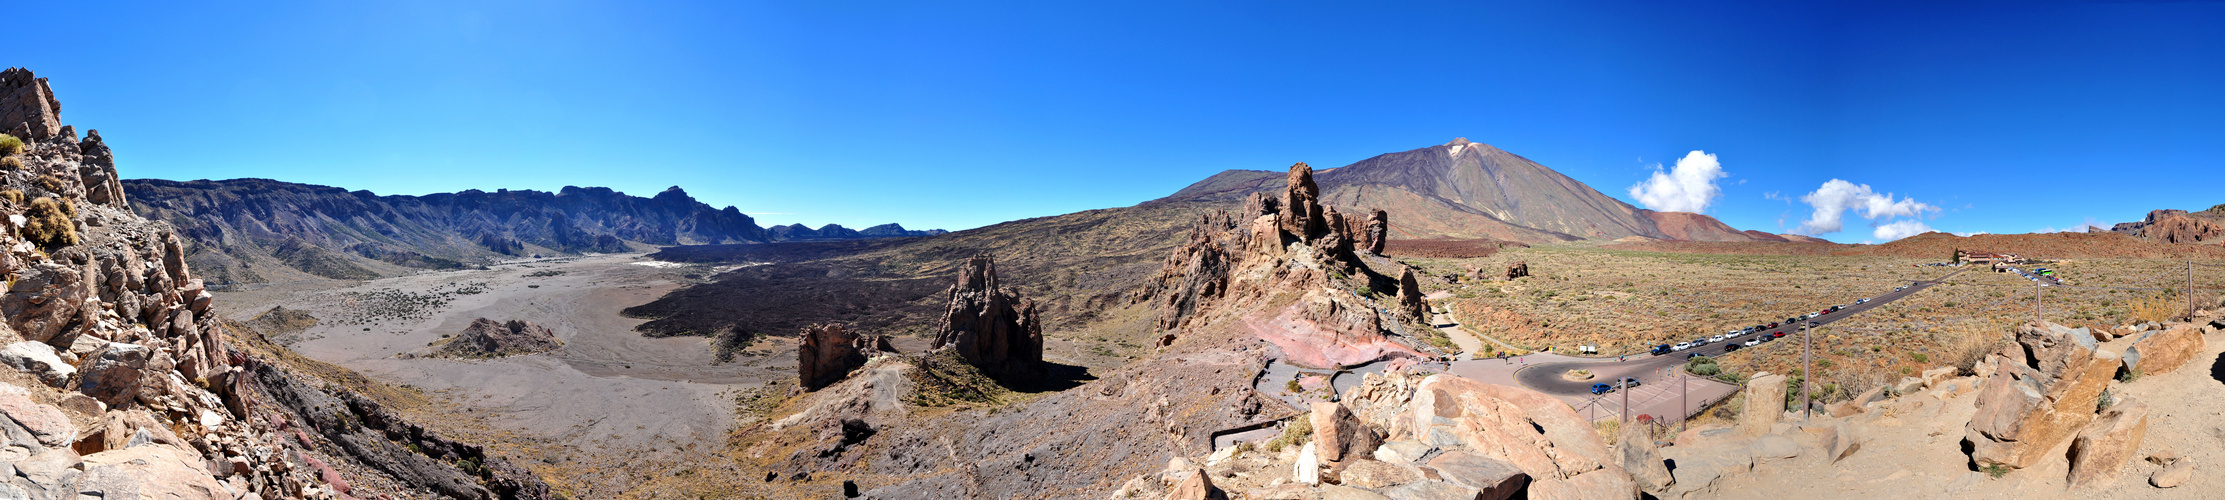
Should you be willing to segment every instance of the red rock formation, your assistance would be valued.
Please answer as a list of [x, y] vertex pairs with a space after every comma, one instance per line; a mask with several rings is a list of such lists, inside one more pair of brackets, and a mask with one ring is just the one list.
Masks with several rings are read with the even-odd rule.
[[1405, 267], [1402, 272], [1399, 281], [1399, 306], [1401, 311], [1418, 320], [1426, 320], [1428, 309], [1419, 287], [1414, 271], [1411, 267]]
[[972, 257], [960, 272], [958, 283], [948, 290], [948, 307], [931, 349], [953, 349], [970, 363], [995, 376], [1025, 375], [1041, 370], [1043, 342], [1035, 302], [999, 287], [992, 257], [986, 253]]
[[874, 355], [895, 352], [887, 337], [882, 335], [862, 335], [849, 332], [842, 323], [808, 325], [801, 333], [798, 347], [799, 363], [799, 384], [805, 391], [814, 391], [841, 380], [854, 369], [861, 367]]
[[1302, 162], [1292, 165], [1286, 177], [1287, 185], [1280, 203], [1282, 211], [1279, 218], [1281, 229], [1285, 232], [1307, 241], [1324, 229], [1322, 208], [1319, 203], [1319, 189], [1313, 180], [1312, 169], [1306, 164]]
[[2221, 236], [2225, 236], [2225, 227], [2211, 219], [2194, 216], [2182, 210], [2158, 210], [2150, 212], [2144, 221], [2134, 228], [2135, 233], [2152, 241], [2168, 243], [2200, 243], [2217, 241]]
[[1388, 213], [1380, 209], [1371, 210], [1364, 229], [1363, 246], [1368, 252], [1379, 255], [1383, 255], [1388, 239]]

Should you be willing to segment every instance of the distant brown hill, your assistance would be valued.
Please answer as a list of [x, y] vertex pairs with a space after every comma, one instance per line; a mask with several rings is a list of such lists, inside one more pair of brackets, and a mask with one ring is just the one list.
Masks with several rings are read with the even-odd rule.
[[[1343, 167], [1318, 172], [1322, 203], [1356, 214], [1361, 208], [1383, 209], [1395, 214], [1391, 226], [1393, 238], [1485, 238], [1536, 244], [1585, 239], [1614, 240], [1633, 236], [1661, 240], [1714, 241], [1787, 241], [1787, 237], [1756, 231], [1741, 231], [1703, 214], [1652, 211], [1634, 207], [1538, 163], [1488, 145], [1458, 139], [1442, 145], [1375, 156]], [[1198, 182], [1160, 201], [1234, 201], [1252, 193], [1280, 189], [1283, 173], [1269, 171], [1229, 170]]]

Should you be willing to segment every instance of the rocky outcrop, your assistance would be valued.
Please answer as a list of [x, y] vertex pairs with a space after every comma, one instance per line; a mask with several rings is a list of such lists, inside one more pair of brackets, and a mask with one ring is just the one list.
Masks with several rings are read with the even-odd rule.
[[46, 140], [61, 135], [62, 125], [59, 118], [60, 107], [46, 79], [37, 77], [27, 69], [19, 67], [12, 67], [0, 72], [0, 131], [25, 140]]
[[2217, 209], [2194, 214], [2183, 210], [2168, 209], [2151, 211], [2142, 221], [2117, 224], [2111, 231], [2144, 238], [2155, 242], [2186, 244], [2215, 242], [2225, 237], [2225, 226], [2216, 219], [2219, 215]]
[[1364, 228], [1362, 238], [1363, 246], [1368, 252], [1378, 255], [1383, 255], [1388, 241], [1388, 216], [1386, 211], [1379, 209], [1371, 209]]
[[1158, 329], [1177, 330], [1205, 304], [1225, 293], [1234, 261], [1230, 246], [1242, 247], [1241, 242], [1225, 241], [1233, 237], [1239, 238], [1248, 233], [1234, 232], [1235, 220], [1224, 211], [1203, 215], [1189, 233], [1186, 243], [1169, 254], [1150, 288], [1159, 310]]
[[2172, 372], [2198, 357], [2206, 348], [2206, 341], [2200, 328], [2191, 324], [2179, 324], [2163, 330], [2143, 332], [2133, 345], [2126, 348], [2122, 358], [2124, 369], [2146, 375], [2154, 375]]
[[871, 356], [896, 352], [886, 336], [851, 333], [843, 324], [819, 324], [806, 327], [799, 336], [798, 352], [799, 360], [798, 368], [799, 384], [805, 391], [814, 391], [839, 381], [852, 371], [865, 365]]
[[[1544, 394], [1521, 388], [1486, 384], [1447, 374], [1428, 375], [1395, 373], [1365, 375], [1360, 386], [1348, 391], [1346, 402], [1363, 421], [1384, 431], [1389, 442], [1378, 449], [1377, 458], [1396, 463], [1405, 455], [1427, 456], [1432, 448], [1437, 456], [1426, 465], [1437, 466], [1440, 460], [1462, 472], [1447, 473], [1444, 467], [1436, 467], [1441, 478], [1478, 491], [1498, 491], [1496, 499], [1523, 492], [1529, 498], [1638, 498], [1637, 481], [1622, 467], [1623, 458], [1611, 453], [1597, 431], [1566, 404]], [[1474, 498], [1477, 493], [1469, 492], [1460, 498]]]
[[[188, 266], [185, 245], [167, 224], [135, 216], [118, 183], [112, 154], [96, 131], [79, 141], [72, 126], [51, 126], [59, 108], [45, 84], [19, 68], [0, 73], [0, 114], [22, 115], [29, 108], [42, 124], [16, 128], [29, 141], [0, 177], [0, 249], [0, 272], [11, 279], [0, 299], [0, 360], [42, 382], [26, 388], [0, 382], [0, 471], [0, 498], [331, 498], [352, 492], [413, 497], [443, 493], [406, 481], [376, 481], [380, 494], [351, 488], [341, 471], [369, 470], [346, 465], [381, 463], [380, 457], [414, 453], [395, 443], [392, 415], [361, 413], [317, 422], [327, 442], [283, 423], [290, 408], [269, 387], [307, 388], [306, 376], [277, 371], [235, 345], [212, 306], [215, 297]], [[533, 476], [490, 457], [471, 456], [475, 475], [456, 474], [467, 484], [540, 483]], [[522, 487], [464, 498], [546, 498]], [[343, 432], [357, 441], [390, 443], [378, 451], [340, 439]], [[428, 467], [457, 471], [456, 461], [427, 460]]]
[[547, 352], [561, 347], [562, 343], [549, 328], [529, 322], [514, 319], [507, 322], [498, 322], [485, 318], [477, 318], [460, 334], [441, 347], [437, 352], [442, 355], [476, 358], [493, 358]]
[[1530, 272], [1526, 261], [1517, 261], [1508, 265], [1505, 270], [1504, 275], [1505, 279], [1510, 280], [1529, 276]]
[[969, 363], [997, 377], [1022, 376], [1039, 372], [1042, 368], [1042, 329], [1034, 300], [1020, 298], [1016, 292], [1000, 287], [993, 257], [982, 253], [973, 257], [960, 270], [957, 283], [946, 291], [947, 305], [931, 349], [952, 349]]
[[2017, 342], [1986, 360], [1996, 368], [1979, 389], [1972, 420], [1967, 424], [1965, 440], [1972, 462], [1981, 467], [2000, 465], [2015, 468], [2029, 467], [2055, 446], [2072, 437], [2094, 418], [2099, 396], [2121, 363], [2116, 355], [2098, 350], [2091, 335], [2051, 323], [2028, 323], [2017, 328]]
[[1402, 270], [1399, 280], [1398, 298], [1399, 310], [1412, 318], [1425, 321], [1428, 317], [1428, 307], [1421, 291], [1416, 277], [1413, 268], [1405, 266]]

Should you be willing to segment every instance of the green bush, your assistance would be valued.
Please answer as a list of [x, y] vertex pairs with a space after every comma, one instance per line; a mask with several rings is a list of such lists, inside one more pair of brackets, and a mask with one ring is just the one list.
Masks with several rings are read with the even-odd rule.
[[1715, 360], [1708, 357], [1703, 356], [1694, 358], [1687, 364], [1687, 369], [1691, 374], [1695, 375], [1711, 377], [1721, 374], [1722, 370]]
[[74, 245], [79, 242], [73, 223], [74, 207], [66, 200], [58, 201], [50, 197], [41, 197], [31, 201], [24, 214], [27, 220], [21, 231], [23, 237], [43, 247], [52, 248]]
[[1930, 360], [1927, 354], [1920, 352], [1911, 353], [1911, 358], [1918, 363], [1928, 363]]
[[4, 134], [0, 134], [0, 156], [6, 156], [18, 154], [24, 149], [24, 144], [20, 139], [10, 135]]
[[1313, 433], [1313, 429], [1310, 416], [1301, 415], [1288, 424], [1281, 435], [1269, 441], [1266, 446], [1269, 452], [1279, 452], [1287, 446], [1300, 445], [1310, 440]]

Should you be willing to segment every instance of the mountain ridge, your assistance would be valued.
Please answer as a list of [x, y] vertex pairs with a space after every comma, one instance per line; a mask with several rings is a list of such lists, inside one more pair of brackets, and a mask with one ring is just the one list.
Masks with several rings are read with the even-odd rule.
[[253, 178], [244, 179], [176, 181], [156, 179], [125, 179], [121, 184], [139, 215], [169, 221], [191, 243], [187, 257], [216, 284], [257, 283], [296, 273], [332, 279], [363, 279], [400, 274], [416, 269], [452, 269], [502, 258], [546, 254], [613, 253], [684, 244], [761, 243], [796, 239], [839, 239], [928, 235], [940, 230], [912, 231], [891, 224], [858, 231], [828, 225], [833, 230], [770, 232], [733, 206], [717, 209], [694, 199], [676, 185], [650, 197], [634, 196], [607, 188], [567, 186], [555, 192], [500, 189], [414, 195], [378, 195], [369, 191]]

